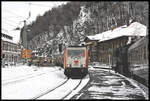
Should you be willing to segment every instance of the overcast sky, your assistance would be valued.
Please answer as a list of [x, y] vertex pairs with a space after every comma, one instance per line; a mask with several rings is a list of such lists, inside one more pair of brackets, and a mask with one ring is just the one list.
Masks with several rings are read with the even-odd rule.
[[1, 18], [2, 32], [7, 34], [11, 36], [13, 36], [13, 42], [16, 43], [19, 41], [20, 31], [15, 31], [13, 30], [17, 27], [21, 27], [22, 29], [23, 25], [23, 22], [20, 22], [28, 18], [29, 14], [29, 10], [31, 12], [31, 16], [27, 22], [27, 24], [31, 23], [32, 21], [36, 21], [35, 20], [38, 15], [42, 15], [47, 11], [59, 5], [66, 4], [67, 2], [63, 1], [65, 2], [55, 1], [56, 2], [52, 1], [45, 1], [41, 2], [43, 1], [38, 2], [32, 1], [34, 2], [22, 1], [18, 2], [18, 1], [9, 2], [3, 1], [2, 3], [1, 1], [2, 7], [0, 8], [2, 8], [1, 12], [2, 16]]

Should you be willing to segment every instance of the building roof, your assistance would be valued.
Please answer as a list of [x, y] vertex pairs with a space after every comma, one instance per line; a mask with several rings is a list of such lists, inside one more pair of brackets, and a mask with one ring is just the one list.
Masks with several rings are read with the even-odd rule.
[[140, 39], [132, 45], [131, 46], [129, 49], [130, 52], [131, 50], [141, 46], [142, 45], [143, 47], [144, 44], [149, 45], [145, 43], [148, 42], [148, 36], [146, 36]]
[[0, 38], [4, 41], [10, 42], [13, 43], [13, 39], [12, 41], [13, 37], [3, 33], [0, 34], [2, 34], [2, 38]]
[[99, 40], [99, 42], [103, 41], [108, 40], [122, 36], [146, 36], [146, 26], [141, 24], [137, 22], [135, 22], [131, 24], [127, 27], [126, 25], [116, 28], [113, 30], [111, 30], [97, 34], [93, 36], [87, 36], [87, 38], [89, 38], [91, 40]]

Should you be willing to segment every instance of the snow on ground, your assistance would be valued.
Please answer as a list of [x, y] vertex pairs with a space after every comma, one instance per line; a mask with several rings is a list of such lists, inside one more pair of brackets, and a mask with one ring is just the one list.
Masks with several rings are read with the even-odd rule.
[[[52, 93], [47, 94], [41, 97], [40, 99], [62, 99], [65, 95], [69, 94], [67, 93], [69, 92], [73, 89], [74, 89], [75, 86], [76, 88], [76, 84], [77, 86], [80, 80], [76, 80], [68, 79], [70, 80], [66, 82], [68, 83], [66, 83], [61, 87], [60, 87], [52, 92]], [[73, 84], [73, 82], [74, 82], [74, 83]]]
[[[35, 75], [30, 77], [32, 78], [28, 78], [16, 83], [15, 82], [7, 84], [8, 85], [2, 85], [2, 99], [29, 99], [42, 92], [46, 91], [48, 89], [53, 88], [60, 84], [67, 79], [65, 77], [63, 74], [63, 71], [58, 70], [59, 67], [52, 68], [52, 67], [42, 67], [37, 69], [37, 68], [36, 67], [20, 66], [18, 67], [6, 68], [2, 68], [2, 80], [8, 80], [8, 79], [13, 81], [14, 78], [21, 78], [19, 77], [24, 76], [32, 73]], [[36, 68], [37, 70], [35, 71]], [[46, 74], [41, 74], [44, 73]], [[57, 71], [54, 71], [55, 70]]]
[[[93, 67], [95, 66], [90, 65], [92, 66], [88, 66], [91, 68], [88, 68], [92, 70], [96, 69], [100, 69], [103, 68], [101, 69], [108, 71], [112, 73], [120, 76], [124, 78], [130, 82], [131, 82], [131, 84], [135, 86], [137, 89], [136, 88], [134, 92], [137, 93], [138, 93], [139, 89], [141, 91], [146, 99], [149, 99], [149, 93], [148, 88], [134, 80], [126, 77], [122, 75], [117, 73], [118, 74], [114, 73], [116, 72], [110, 69], [108, 69], [109, 67], [109, 65], [105, 65], [105, 68], [107, 69], [104, 69], [104, 65], [96, 64], [96, 68]], [[122, 89], [122, 91], [120, 92], [116, 92], [117, 95], [118, 93], [118, 95], [122, 93], [122, 94], [126, 94], [124, 93], [128, 91], [127, 90], [129, 91], [130, 89]], [[109, 88], [107, 87], [99, 90], [108, 91], [113, 91], [110, 86]], [[104, 82], [106, 83], [110, 83], [111, 85], [112, 82], [116, 82], [117, 79], [113, 79], [109, 81]], [[96, 91], [99, 89], [97, 87], [93, 87], [88, 90]], [[120, 99], [118, 98], [113, 98], [116, 99]], [[130, 93], [133, 93], [133, 91], [131, 90], [132, 92]], [[124, 87], [124, 83], [123, 86], [121, 87]], [[114, 91], [115, 93], [115, 90]]]
[[[18, 66], [8, 67], [2, 68], [2, 99], [31, 99], [42, 93], [46, 92], [48, 89], [52, 89], [63, 83], [63, 82], [67, 80], [67, 79], [62, 68], [58, 67], [40, 67], [31, 66], [22, 65]], [[56, 97], [60, 98], [66, 95], [63, 95], [63, 92], [71, 92], [69, 91], [72, 89], [69, 89], [71, 86], [76, 85], [78, 80], [71, 80], [68, 84], [68, 88], [64, 88], [64, 91], [60, 92], [57, 92], [57, 94], [47, 98], [49, 98], [49, 99], [53, 98], [55, 99]], [[80, 89], [77, 89], [78, 91], [81, 90], [84, 85], [86, 85], [86, 84], [89, 79], [85, 79], [85, 82], [81, 85]], [[69, 97], [73, 96], [73, 94]], [[67, 93], [64, 93], [65, 94]]]
[[[36, 66], [32, 66], [30, 67], [25, 65], [21, 65], [19, 66], [12, 66], [14, 67], [8, 66], [9, 67], [2, 68], [2, 82], [9, 81], [13, 79], [14, 80], [19, 79], [25, 76], [37, 73], [41, 73], [46, 71], [50, 69], [48, 68], [43, 68], [45, 69], [41, 68], [37, 68]], [[50, 71], [55, 70], [57, 69], [55, 68], [51, 68]], [[38, 70], [39, 69], [41, 70]]]
[[[52, 89], [63, 83], [63, 82], [68, 79], [64, 76], [63, 69], [59, 67], [38, 67], [32, 66], [30, 67], [25, 65], [21, 65], [19, 66], [2, 68], [2, 99], [31, 99], [38, 95], [45, 92], [49, 89]], [[59, 89], [52, 94], [43, 96], [42, 99], [60, 99], [68, 93], [78, 84], [79, 80], [80, 79], [74, 79], [76, 80], [71, 79], [66, 85], [63, 89]], [[70, 95], [65, 98], [65, 99], [69, 99], [80, 91], [89, 81], [89, 77], [85, 77], [82, 82], [81, 84], [76, 90], [72, 91]], [[148, 99], [148, 95], [143, 88], [143, 86], [141, 89], [141, 86], [137, 85], [137, 82], [131, 79], [125, 77], [119, 74], [116, 74], [123, 77], [133, 84], [137, 89], [135, 92], [141, 90], [146, 99]], [[100, 65], [96, 67], [98, 68], [93, 68], [93, 66], [89, 66], [89, 69], [97, 69], [102, 67], [105, 65], [101, 66]], [[119, 94], [124, 91], [124, 92], [130, 89], [122, 89], [121, 92], [116, 92], [116, 94]], [[98, 90], [97, 86], [92, 88], [89, 88], [89, 90]], [[108, 90], [108, 91], [112, 90], [110, 86], [109, 88], [105, 88], [103, 89], [104, 91]], [[105, 83], [117, 82], [115, 80], [111, 80], [108, 82], [106, 81]], [[115, 74], [116, 73], [112, 70], [106, 69], [106, 71], [110, 71], [110, 72]], [[108, 67], [110, 66], [105, 66]], [[21, 79], [20, 81], [18, 80]]]
[[107, 69], [111, 69], [111, 66], [110, 65], [102, 64], [98, 62], [93, 62], [90, 66], [89, 64], [89, 69], [99, 68], [103, 68], [104, 70], [104, 68]]
[[73, 91], [72, 92], [70, 95], [65, 98], [65, 101], [67, 99], [68, 100], [76, 94], [88, 83], [90, 79], [89, 80], [89, 75], [88, 75], [84, 78], [83, 79], [83, 80], [77, 89]]
[[148, 93], [148, 88], [143, 85], [140, 83], [139, 83], [136, 81], [132, 79], [126, 77], [120, 74], [117, 74], [123, 77], [130, 82], [131, 82], [131, 84], [138, 88], [139, 89], [140, 89], [146, 99], [149, 99], [149, 93], [148, 95], [149, 91]]

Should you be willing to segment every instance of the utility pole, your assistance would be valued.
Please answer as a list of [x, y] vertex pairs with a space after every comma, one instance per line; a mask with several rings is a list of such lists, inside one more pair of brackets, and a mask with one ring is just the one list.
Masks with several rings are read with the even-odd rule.
[[[23, 45], [24, 50], [25, 48], [25, 52], [24, 63], [28, 62], [27, 61], [27, 48], [28, 50], [27, 43], [27, 28], [26, 21], [30, 18], [31, 14], [30, 10], [29, 13], [29, 17], [25, 19], [27, 20], [21, 21], [19, 22], [24, 22], [23, 30], [22, 37], [23, 41], [22, 39], [23, 43], [22, 41]], [[18, 27], [13, 30], [20, 30], [20, 28]], [[29, 3], [29, 7], [31, 4], [32, 3]]]
[[[25, 49], [25, 54], [24, 63], [27, 63], [27, 48], [28, 50], [27, 43], [27, 29], [26, 20], [27, 20], [30, 18], [31, 14], [30, 10], [29, 12], [29, 17], [25, 20], [22, 22], [24, 22], [23, 35], [23, 46]], [[29, 7], [31, 5], [29, 2]]]
[[109, 55], [109, 74], [110, 72], [111, 67], [110, 64], [110, 53]]
[[25, 56], [24, 61], [26, 64], [27, 60], [27, 31], [26, 20], [24, 20], [24, 27], [23, 31], [24, 29], [23, 34], [23, 42], [25, 50]]

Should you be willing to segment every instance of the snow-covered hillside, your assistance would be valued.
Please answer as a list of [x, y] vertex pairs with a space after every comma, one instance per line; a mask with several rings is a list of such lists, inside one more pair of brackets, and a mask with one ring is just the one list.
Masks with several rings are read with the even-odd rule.
[[31, 40], [30, 39], [29, 46], [33, 52], [34, 51], [35, 51], [39, 53], [38, 55], [41, 56], [50, 56], [54, 55], [59, 54], [59, 44], [62, 44], [62, 50], [64, 50], [66, 46], [73, 45], [78, 45], [83, 42], [83, 40], [86, 36], [86, 34], [84, 30], [85, 30], [86, 26], [85, 27], [85, 22], [87, 22], [91, 21], [90, 15], [90, 11], [87, 9], [85, 9], [85, 6], [81, 6], [81, 8], [78, 18], [73, 21], [73, 25], [71, 26], [64, 26], [64, 28], [59, 31], [59, 32], [55, 37], [54, 34], [52, 31], [48, 33], [44, 33], [36, 36]]

